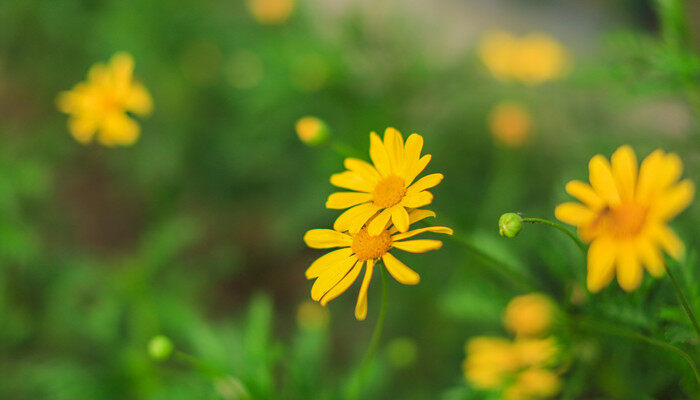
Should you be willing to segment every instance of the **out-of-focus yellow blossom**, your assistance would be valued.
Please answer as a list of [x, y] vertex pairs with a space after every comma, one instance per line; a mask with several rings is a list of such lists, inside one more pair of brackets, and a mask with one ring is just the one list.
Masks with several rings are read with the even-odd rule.
[[[404, 240], [425, 232], [452, 234], [452, 229], [439, 226], [431, 226], [401, 233], [394, 227], [381, 231], [379, 235], [371, 236], [366, 227], [355, 233], [351, 234], [329, 229], [312, 229], [305, 234], [304, 240], [309, 247], [320, 249], [339, 247], [340, 249], [332, 251], [313, 262], [306, 272], [307, 279], [316, 279], [311, 290], [312, 299], [319, 302], [324, 306], [344, 292], [354, 283], [365, 265], [366, 267], [355, 310], [355, 319], [364, 320], [367, 314], [367, 291], [372, 277], [375, 264], [381, 260], [389, 273], [400, 283], [407, 285], [414, 285], [420, 282], [420, 276], [390, 253], [391, 248], [414, 253], [421, 253], [438, 249], [442, 246], [442, 241], [429, 239]], [[431, 210], [413, 210], [409, 215], [409, 225], [435, 215]]]
[[326, 326], [330, 319], [330, 314], [326, 308], [322, 307], [317, 303], [309, 301], [304, 301], [297, 307], [296, 320], [298, 325], [302, 330], [309, 331], [314, 331], [319, 330]]
[[550, 398], [556, 395], [561, 388], [561, 380], [557, 374], [551, 370], [536, 368], [533, 368], [522, 371], [517, 375], [513, 384], [505, 392], [503, 396], [503, 400], [529, 400]]
[[520, 38], [514, 36], [507, 32], [499, 31], [488, 34], [480, 44], [479, 53], [484, 64], [497, 79], [505, 81], [517, 81], [532, 85], [559, 78], [565, 74], [569, 63], [569, 56], [561, 44], [551, 37], [542, 33], [532, 33]]
[[139, 115], [147, 115], [151, 113], [153, 106], [151, 96], [143, 85], [135, 81], [132, 74], [134, 65], [133, 58], [128, 53], [116, 53], [107, 65], [100, 63], [93, 66], [88, 73], [88, 80], [77, 84], [72, 90], [60, 93], [57, 100], [59, 110], [70, 115], [68, 122], [69, 131], [75, 139], [82, 143], [89, 143], [95, 135], [100, 143], [107, 146], [124, 145], [131, 145], [138, 139], [140, 131], [139, 125], [126, 113], [130, 112]]
[[551, 326], [553, 310], [551, 302], [546, 296], [536, 293], [514, 297], [508, 304], [503, 316], [503, 322], [505, 327], [517, 336], [528, 336], [539, 335], [547, 331]]
[[467, 357], [463, 363], [463, 369], [466, 377], [475, 388], [490, 390], [500, 388], [505, 382], [507, 378], [517, 371], [520, 366], [517, 354], [514, 350], [513, 343], [506, 339], [495, 337], [476, 337], [469, 340], [465, 347]]
[[302, 142], [312, 146], [318, 145], [323, 143], [329, 138], [329, 131], [327, 126], [321, 119], [311, 116], [307, 116], [299, 119], [295, 124], [295, 128], [297, 135]]
[[370, 157], [373, 164], [354, 158], [346, 158], [344, 164], [348, 171], [332, 175], [330, 180], [333, 185], [355, 191], [331, 193], [326, 203], [326, 207], [332, 209], [349, 209], [338, 217], [334, 224], [334, 230], [356, 234], [367, 223], [367, 230], [370, 236], [376, 236], [389, 227], [391, 222], [399, 232], [406, 232], [409, 227], [409, 210], [429, 205], [433, 199], [433, 195], [427, 190], [439, 184], [444, 176], [438, 173], [427, 175], [416, 181], [416, 177], [424, 170], [431, 159], [431, 155], [421, 155], [423, 144], [423, 137], [417, 134], [411, 134], [405, 142], [399, 131], [393, 128], [386, 128], [383, 141], [374, 131], [370, 135]]
[[513, 350], [517, 355], [519, 361], [522, 365], [543, 367], [551, 365], [557, 361], [557, 357], [559, 353], [559, 349], [554, 338], [550, 337], [545, 339], [532, 339], [528, 338], [516, 340], [513, 345], [514, 346]]
[[490, 130], [494, 138], [508, 146], [513, 147], [520, 147], [528, 141], [532, 130], [533, 122], [531, 115], [523, 106], [518, 103], [509, 101], [498, 104], [491, 112], [489, 116], [489, 124]]
[[555, 211], [556, 218], [564, 222], [577, 226], [580, 238], [590, 244], [587, 257], [587, 286], [590, 291], [597, 292], [609, 284], [617, 271], [617, 281], [624, 290], [633, 291], [640, 286], [643, 276], [643, 265], [655, 278], [665, 274], [662, 250], [677, 259], [683, 251], [683, 243], [668, 226], [668, 222], [685, 209], [692, 202], [694, 195], [694, 184], [688, 180], [680, 181], [683, 168], [681, 159], [675, 154], [656, 150], [645, 158], [638, 170], [636, 155], [630, 146], [622, 146], [613, 153], [610, 162], [603, 155], [596, 155], [589, 162], [589, 184], [578, 181], [570, 181], [566, 186], [566, 191], [582, 203], [570, 202], [559, 205]]
[[250, 12], [257, 22], [264, 25], [277, 25], [285, 23], [288, 19], [293, 11], [295, 6], [295, 0], [247, 0], [247, 6]]

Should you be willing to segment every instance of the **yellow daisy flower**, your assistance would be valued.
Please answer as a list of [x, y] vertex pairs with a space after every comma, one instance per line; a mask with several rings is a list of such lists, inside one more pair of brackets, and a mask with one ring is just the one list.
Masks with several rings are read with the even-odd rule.
[[[315, 260], [306, 271], [307, 280], [316, 278], [311, 290], [312, 299], [325, 305], [348, 289], [356, 280], [365, 264], [366, 268], [355, 310], [355, 317], [359, 320], [364, 320], [367, 313], [367, 292], [375, 264], [381, 259], [387, 270], [398, 282], [408, 285], [416, 285], [420, 279], [419, 275], [388, 252], [393, 249], [416, 253], [439, 249], [442, 245], [441, 241], [429, 239], [404, 240], [424, 232], [452, 234], [452, 229], [440, 226], [432, 226], [399, 233], [395, 227], [382, 231], [379, 235], [371, 236], [365, 227], [356, 233], [351, 234], [329, 229], [312, 229], [305, 234], [304, 240], [309, 247], [321, 249], [341, 247]], [[434, 212], [426, 210], [413, 210], [409, 216], [409, 225], [428, 217], [435, 217]]]
[[423, 171], [431, 159], [431, 155], [420, 155], [423, 144], [423, 137], [417, 134], [410, 135], [404, 144], [401, 134], [395, 128], [386, 128], [383, 142], [375, 132], [370, 133], [370, 155], [373, 165], [355, 158], [346, 158], [344, 164], [348, 171], [332, 175], [330, 180], [332, 185], [356, 191], [332, 193], [327, 200], [326, 207], [332, 209], [349, 209], [339, 216], [334, 225], [335, 231], [356, 233], [373, 217], [367, 228], [369, 235], [376, 236], [386, 229], [391, 220], [399, 232], [406, 232], [409, 227], [409, 210], [427, 205], [432, 202], [433, 195], [426, 190], [435, 186], [443, 179], [443, 175], [438, 173], [425, 176], [414, 183], [415, 178]]
[[589, 184], [578, 181], [570, 181], [566, 186], [566, 191], [584, 204], [570, 202], [559, 205], [555, 211], [556, 217], [563, 222], [577, 226], [579, 235], [584, 241], [589, 243], [587, 285], [590, 291], [596, 292], [610, 284], [616, 271], [619, 285], [628, 292], [637, 289], [643, 279], [643, 264], [652, 276], [659, 277], [665, 273], [661, 249], [676, 259], [682, 254], [683, 244], [676, 235], [666, 224], [690, 204], [694, 196], [694, 184], [687, 179], [679, 182], [683, 170], [682, 162], [677, 155], [657, 150], [650, 154], [641, 164], [638, 171], [635, 153], [630, 146], [622, 146], [613, 153], [610, 163], [603, 155], [595, 155], [589, 162]]
[[97, 140], [105, 146], [124, 145], [132, 145], [138, 138], [140, 129], [138, 124], [126, 114], [130, 112], [139, 115], [148, 115], [152, 110], [153, 106], [151, 96], [145, 87], [133, 79], [133, 58], [128, 53], [116, 53], [107, 65], [99, 63], [93, 66], [88, 73], [88, 80], [77, 84], [72, 90], [59, 94], [57, 101], [59, 110], [70, 115], [68, 122], [69, 131], [76, 140], [84, 144], [89, 143], [97, 132]]
[[524, 295], [517, 296], [510, 301], [507, 306], [503, 316], [503, 323], [506, 328], [517, 336], [534, 336], [539, 335], [547, 331], [551, 326], [553, 314], [553, 308], [551, 302], [546, 296], [538, 293], [532, 293]]

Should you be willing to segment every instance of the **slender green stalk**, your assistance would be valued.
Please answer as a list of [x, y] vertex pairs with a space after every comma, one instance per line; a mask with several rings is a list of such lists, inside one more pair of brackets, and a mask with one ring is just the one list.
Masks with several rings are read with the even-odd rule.
[[691, 306], [688, 301], [681, 288], [678, 281], [675, 276], [670, 267], [665, 263], [664, 264], [665, 268], [668, 275], [672, 282], [678, 298], [684, 310], [695, 329], [700, 338], [700, 326]]
[[582, 326], [601, 333], [606, 333], [610, 335], [637, 340], [642, 341], [677, 354], [686, 360], [693, 372], [698, 384], [700, 384], [700, 372], [695, 362], [691, 356], [682, 349], [676, 346], [664, 342], [617, 325], [612, 325], [603, 322], [587, 319], [580, 319], [578, 325]]
[[384, 265], [380, 266], [382, 278], [382, 295], [380, 311], [368, 349], [361, 363], [357, 374], [356, 383], [349, 397], [351, 399], [360, 399], [360, 392], [365, 383], [368, 371], [378, 349], [383, 330], [386, 313], [387, 295], [387, 273]]
[[220, 377], [227, 375], [224, 371], [189, 354], [181, 351], [177, 349], [173, 354], [173, 359], [183, 363], [199, 371], [212, 378]]
[[557, 222], [552, 221], [540, 218], [523, 218], [523, 222], [532, 223], [538, 223], [550, 226], [562, 232], [572, 239], [582, 252], [585, 258], [587, 254], [587, 248], [585, 244], [576, 234], [561, 224]]

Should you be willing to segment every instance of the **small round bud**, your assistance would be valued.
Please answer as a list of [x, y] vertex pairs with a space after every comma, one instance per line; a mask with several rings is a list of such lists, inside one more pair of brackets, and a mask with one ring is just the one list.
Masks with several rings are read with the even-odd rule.
[[329, 130], [326, 124], [318, 118], [310, 116], [302, 117], [296, 122], [295, 127], [296, 132], [300, 140], [306, 144], [312, 146], [316, 146], [322, 144], [328, 140], [329, 136]]
[[171, 340], [167, 336], [159, 335], [152, 338], [148, 344], [148, 351], [150, 356], [154, 359], [159, 361], [168, 359], [173, 352], [174, 346]]
[[505, 213], [500, 217], [499, 222], [499, 234], [504, 237], [513, 238], [519, 234], [522, 229], [523, 223], [523, 218], [519, 215], [515, 213]]

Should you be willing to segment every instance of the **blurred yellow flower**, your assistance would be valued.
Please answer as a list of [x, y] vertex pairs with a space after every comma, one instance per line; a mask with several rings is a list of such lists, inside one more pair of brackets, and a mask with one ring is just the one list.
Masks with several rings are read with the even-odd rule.
[[370, 133], [370, 157], [374, 165], [355, 158], [346, 158], [344, 164], [348, 171], [332, 175], [330, 180], [333, 185], [356, 191], [332, 193], [327, 200], [326, 207], [332, 209], [349, 209], [339, 216], [334, 225], [334, 230], [356, 234], [373, 217], [366, 228], [370, 236], [377, 236], [388, 227], [391, 219], [398, 232], [407, 232], [409, 225], [409, 210], [427, 205], [432, 202], [433, 195], [426, 190], [439, 184], [444, 176], [438, 173], [427, 175], [414, 183], [415, 178], [423, 171], [431, 159], [431, 155], [420, 156], [423, 144], [423, 137], [417, 134], [410, 135], [404, 144], [402, 136], [395, 128], [386, 128], [383, 142], [375, 132]]
[[295, 128], [297, 135], [301, 141], [309, 145], [317, 145], [323, 143], [328, 139], [329, 133], [328, 129], [325, 123], [317, 117], [307, 116], [299, 119], [295, 124]]
[[543, 367], [549, 366], [556, 362], [559, 351], [558, 345], [553, 337], [543, 339], [517, 338], [513, 345], [513, 350], [516, 354], [521, 365]]
[[531, 336], [543, 334], [549, 329], [552, 321], [552, 306], [549, 299], [545, 296], [541, 294], [534, 293], [515, 297], [509, 302], [503, 316], [503, 322], [505, 327], [517, 336]]
[[503, 396], [503, 400], [518, 400], [541, 399], [554, 397], [558, 393], [561, 388], [561, 381], [558, 375], [554, 372], [546, 369], [535, 368], [531, 368], [523, 371], [517, 375], [513, 384], [505, 392]]
[[89, 72], [87, 81], [79, 83], [70, 91], [60, 93], [57, 100], [59, 110], [70, 115], [68, 122], [69, 131], [75, 139], [84, 144], [89, 143], [97, 133], [97, 140], [102, 144], [108, 146], [133, 144], [139, 138], [140, 127], [126, 112], [130, 112], [139, 115], [147, 115], [151, 113], [153, 106], [151, 96], [145, 87], [134, 80], [132, 75], [134, 63], [131, 55], [124, 53], [116, 53], [107, 65], [100, 63], [93, 66]]
[[579, 235], [584, 241], [590, 243], [587, 260], [587, 285], [590, 291], [597, 292], [609, 284], [616, 272], [619, 285], [626, 291], [633, 291], [640, 286], [643, 276], [642, 264], [655, 278], [664, 275], [664, 264], [661, 249], [676, 259], [682, 254], [683, 243], [666, 224], [692, 202], [694, 195], [694, 184], [687, 179], [679, 182], [684, 167], [678, 155], [657, 150], [650, 154], [641, 164], [638, 171], [636, 155], [630, 146], [622, 146], [613, 153], [610, 163], [603, 155], [595, 155], [589, 162], [589, 184], [578, 181], [570, 181], [566, 186], [566, 191], [583, 203], [570, 202], [559, 205], [555, 211], [556, 218], [564, 222], [577, 226]]
[[492, 135], [501, 142], [511, 147], [519, 147], [529, 140], [533, 124], [532, 118], [529, 112], [521, 105], [515, 102], [502, 102], [493, 108], [489, 116], [489, 125]]
[[[304, 240], [309, 247], [321, 249], [340, 247], [341, 249], [332, 251], [313, 262], [306, 272], [307, 279], [316, 279], [311, 290], [312, 299], [325, 305], [348, 289], [356, 280], [365, 264], [366, 268], [355, 310], [355, 317], [359, 320], [364, 320], [367, 313], [367, 292], [375, 264], [381, 259], [387, 270], [398, 282], [408, 285], [416, 285], [420, 279], [418, 274], [393, 256], [389, 251], [395, 249], [416, 253], [439, 249], [442, 245], [441, 241], [429, 239], [405, 240], [423, 232], [453, 234], [452, 228], [433, 226], [399, 233], [395, 227], [381, 231], [379, 235], [371, 236], [365, 227], [355, 234], [350, 234], [328, 229], [312, 229], [305, 234]], [[409, 216], [409, 225], [428, 217], [435, 217], [434, 212], [426, 210], [413, 210]]]
[[277, 25], [285, 23], [288, 19], [293, 11], [295, 6], [295, 0], [247, 0], [247, 6], [251, 14], [258, 23], [265, 25]]
[[308, 301], [304, 301], [298, 306], [296, 316], [297, 325], [304, 331], [314, 331], [322, 329], [328, 324], [330, 317], [328, 310], [314, 302]]
[[551, 37], [542, 33], [532, 33], [520, 38], [514, 36], [507, 32], [499, 31], [488, 34], [479, 45], [479, 54], [482, 61], [490, 71], [495, 78], [504, 81], [517, 81], [532, 85], [559, 78], [565, 74], [569, 63], [569, 56], [561, 44]]
[[499, 389], [511, 375], [515, 373], [520, 366], [517, 355], [514, 350], [512, 342], [506, 339], [495, 337], [476, 337], [469, 340], [465, 346], [466, 358], [463, 364], [463, 369], [466, 377], [474, 387], [488, 390]]

